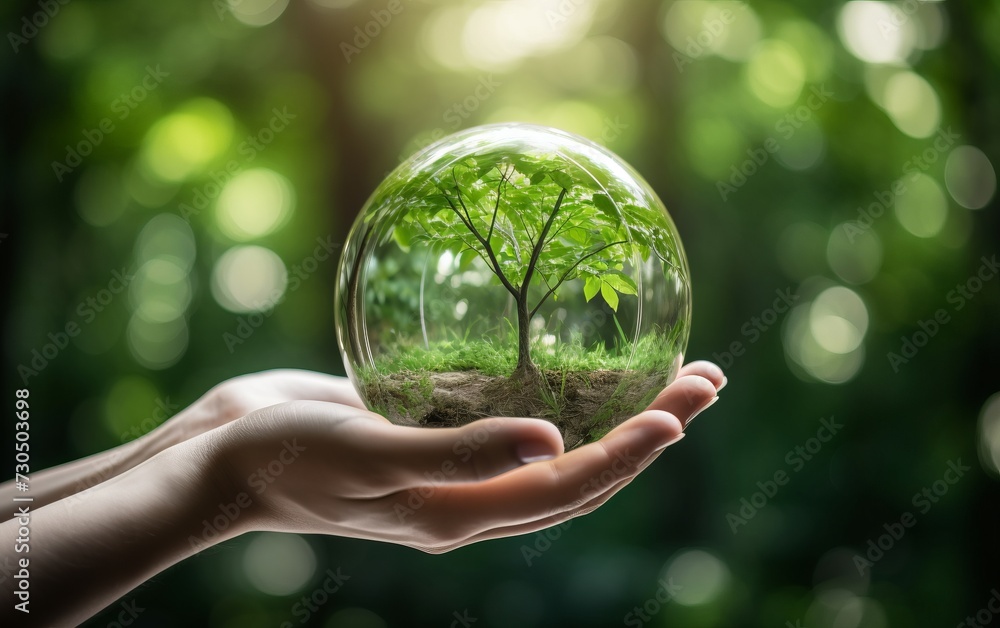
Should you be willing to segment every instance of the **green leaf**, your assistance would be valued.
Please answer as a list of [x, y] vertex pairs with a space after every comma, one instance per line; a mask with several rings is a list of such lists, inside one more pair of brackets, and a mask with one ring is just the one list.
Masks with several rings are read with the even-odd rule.
[[604, 276], [604, 281], [607, 283], [619, 293], [631, 295], [637, 295], [637, 288], [635, 282], [627, 275], [620, 273], [613, 273]]
[[556, 170], [549, 173], [550, 176], [555, 183], [561, 187], [567, 190], [571, 189], [573, 186], [573, 180], [569, 175], [561, 171]]
[[532, 174], [530, 178], [530, 185], [537, 185], [546, 177], [547, 171], [541, 170]]
[[587, 302], [588, 302], [600, 291], [602, 283], [600, 277], [592, 276], [586, 278], [584, 288], [584, 295]]
[[616, 206], [610, 197], [604, 194], [594, 194], [592, 198], [593, 203], [596, 208], [611, 219], [617, 224], [620, 220], [620, 216]]
[[601, 288], [601, 295], [613, 311], [617, 312], [617, 308], [619, 303], [619, 297], [616, 291], [606, 282], [602, 281]]
[[587, 244], [590, 240], [590, 232], [581, 227], [573, 227], [567, 231], [567, 237], [572, 241], [578, 244]]
[[411, 245], [412, 240], [411, 239], [412, 233], [410, 229], [397, 227], [393, 229], [393, 237], [399, 247], [405, 251], [408, 251]]

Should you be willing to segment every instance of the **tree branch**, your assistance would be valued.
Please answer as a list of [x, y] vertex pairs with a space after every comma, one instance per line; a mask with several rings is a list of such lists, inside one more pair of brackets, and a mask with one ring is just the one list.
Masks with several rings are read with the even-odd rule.
[[458, 199], [468, 221], [468, 225], [478, 239], [482, 240], [481, 236], [475, 228], [470, 215], [469, 211], [462, 198], [460, 187], [457, 180], [457, 176], [454, 167], [452, 171], [455, 184], [455, 188]]
[[505, 189], [508, 178], [508, 174], [503, 172], [497, 165], [496, 168], [501, 175], [501, 178], [497, 188], [497, 197], [493, 211], [493, 213], [489, 231], [486, 240], [491, 241], [492, 236], [496, 223], [501, 196], [501, 188]]
[[600, 247], [582, 257], [563, 273], [558, 282], [545, 293], [529, 314], [529, 318], [533, 318], [542, 305], [568, 278], [571, 273], [585, 260], [607, 249], [620, 244], [627, 244], [627, 241], [617, 241]]
[[525, 299], [527, 298], [527, 290], [529, 285], [542, 250], [544, 246], [546, 237], [551, 228], [554, 221], [559, 212], [561, 206], [567, 192], [566, 188], [562, 188], [559, 194], [553, 209], [540, 234], [534, 246], [524, 278], [521, 288]]
[[[500, 280], [503, 285], [512, 295], [516, 299], [520, 298], [520, 290], [512, 284], [501, 269], [495, 254], [489, 242], [485, 240], [471, 222], [471, 218], [467, 220], [458, 209], [448, 194], [442, 194], [450, 207], [466, 227], [482, 245], [492, 265], [491, 270]], [[461, 203], [460, 195], [459, 199]]]

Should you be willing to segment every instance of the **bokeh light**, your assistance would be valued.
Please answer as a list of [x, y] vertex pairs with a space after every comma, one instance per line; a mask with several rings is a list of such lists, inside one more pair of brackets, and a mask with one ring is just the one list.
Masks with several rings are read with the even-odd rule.
[[914, 23], [894, 4], [887, 2], [860, 0], [846, 2], [841, 10], [837, 22], [837, 30], [846, 49], [859, 59], [871, 63], [904, 63], [916, 44], [916, 35]]
[[367, 609], [355, 607], [350, 607], [335, 611], [327, 618], [324, 628], [388, 628], [388, 624], [384, 619], [374, 612]]
[[785, 352], [791, 363], [801, 368], [796, 374], [831, 384], [842, 384], [851, 380], [863, 366], [865, 355], [863, 340], [869, 325], [869, 315], [867, 307], [859, 295], [849, 288], [835, 285], [823, 288], [829, 281], [819, 278], [807, 280], [800, 289], [800, 294], [816, 292], [814, 299], [805, 301], [793, 308], [786, 318], [783, 329], [783, 341]]
[[954, 148], [948, 156], [945, 168], [945, 183], [950, 194], [960, 206], [970, 209], [981, 209], [992, 199], [996, 191], [997, 183], [995, 168], [982, 150], [974, 146], [965, 145]]
[[902, 71], [894, 74], [886, 81], [882, 101], [887, 112], [895, 124], [903, 133], [916, 138], [925, 138], [931, 136], [939, 127], [941, 111], [939, 99], [934, 89], [925, 79], [913, 72]]
[[225, 185], [215, 205], [217, 223], [221, 231], [230, 238], [237, 241], [245, 241], [261, 237], [273, 232], [283, 226], [293, 212], [295, 203], [294, 192], [290, 183], [286, 178], [269, 169], [263, 167], [244, 171], [236, 175]]
[[255, 536], [245, 549], [243, 556], [243, 570], [250, 583], [258, 590], [268, 595], [279, 596], [289, 595], [303, 588], [314, 575], [317, 563], [315, 553], [309, 544], [300, 536], [293, 534], [262, 533]]
[[189, 340], [189, 331], [186, 318], [180, 317], [165, 321], [149, 320], [136, 311], [129, 320], [126, 332], [129, 349], [134, 360], [144, 367], [155, 370], [167, 368], [177, 363], [187, 349]]
[[845, 282], [857, 285], [873, 280], [881, 267], [882, 259], [882, 246], [880, 238], [873, 229], [860, 229], [855, 223], [843, 223], [831, 229], [826, 249], [828, 264], [835, 274]]
[[918, 237], [927, 238], [935, 236], [942, 230], [948, 215], [948, 203], [944, 193], [937, 181], [925, 174], [915, 173], [906, 179], [906, 193], [896, 196], [894, 208], [896, 218], [907, 231]]
[[164, 323], [172, 321], [183, 315], [192, 297], [192, 290], [185, 269], [172, 258], [158, 257], [145, 262], [136, 272], [129, 289], [130, 301], [137, 315], [147, 321]]
[[820, 346], [830, 352], [840, 354], [850, 353], [860, 346], [868, 327], [868, 313], [864, 303], [856, 293], [846, 287], [832, 287], [824, 291], [814, 300], [810, 309], [810, 330]]
[[730, 584], [731, 578], [730, 570], [724, 562], [714, 555], [701, 549], [688, 549], [679, 553], [670, 560], [665, 567], [662, 577], [676, 585], [677, 589], [673, 598], [677, 603], [686, 606], [702, 605], [714, 602], [725, 593]]
[[797, 50], [790, 45], [780, 40], [765, 40], [758, 45], [746, 68], [746, 76], [752, 93], [765, 103], [778, 109], [789, 106], [797, 100], [805, 82], [805, 69], [803, 61]]
[[231, 248], [222, 255], [216, 263], [212, 273], [212, 293], [217, 302], [224, 308], [235, 313], [262, 311], [272, 308], [283, 295], [287, 284], [287, 274], [284, 263], [272, 250], [263, 247], [251, 245]]
[[979, 458], [982, 466], [996, 477], [1000, 477], [1000, 393], [996, 393], [987, 399], [980, 412], [978, 424], [978, 446]]
[[761, 36], [761, 25], [755, 11], [745, 3], [725, 0], [715, 1], [689, 0], [671, 3], [661, 25], [663, 34], [670, 45], [679, 53], [691, 59], [696, 59], [710, 55], [716, 55], [732, 61], [747, 60]]
[[843, 589], [827, 589], [819, 592], [808, 609], [802, 621], [805, 625], [823, 628], [889, 628], [883, 607], [875, 599], [857, 596], [853, 592]]
[[143, 145], [143, 163], [152, 175], [165, 182], [178, 182], [201, 170], [218, 157], [229, 147], [234, 131], [234, 122], [229, 109], [217, 101], [201, 97], [187, 103], [156, 123], [148, 132]]
[[179, 267], [182, 271], [187, 272], [192, 268], [196, 257], [196, 246], [194, 234], [189, 224], [177, 215], [165, 213], [156, 215], [141, 230], [135, 244], [135, 257], [137, 262], [141, 264], [156, 259], [168, 259]]
[[270, 24], [279, 18], [288, 6], [289, 0], [226, 0], [228, 8], [236, 19], [246, 25], [258, 27]]

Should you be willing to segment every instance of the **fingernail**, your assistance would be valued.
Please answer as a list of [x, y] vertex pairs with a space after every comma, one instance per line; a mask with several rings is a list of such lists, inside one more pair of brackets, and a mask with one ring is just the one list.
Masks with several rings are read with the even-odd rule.
[[556, 457], [552, 452], [551, 447], [542, 442], [536, 441], [517, 443], [516, 452], [518, 457], [523, 464], [550, 460]]
[[719, 396], [716, 395], [705, 405], [700, 409], [693, 414], [689, 418], [685, 424], [685, 430], [696, 417], [714, 404], [719, 400]]
[[724, 376], [723, 375], [723, 380], [721, 385], [718, 387], [717, 391], [721, 391], [728, 383], [728, 377]]
[[659, 446], [653, 450], [655, 452], [660, 451], [671, 445], [672, 445], [683, 439], [687, 434], [682, 433], [673, 439]]

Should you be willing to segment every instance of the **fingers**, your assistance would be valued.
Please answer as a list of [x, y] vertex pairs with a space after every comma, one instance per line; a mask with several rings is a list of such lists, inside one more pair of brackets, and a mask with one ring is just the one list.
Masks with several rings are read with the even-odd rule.
[[368, 434], [356, 444], [362, 458], [388, 461], [396, 470], [393, 477], [394, 490], [403, 490], [423, 485], [482, 481], [528, 463], [554, 458], [563, 452], [563, 439], [557, 427], [548, 421], [526, 418], [487, 418], [456, 428], [416, 428], [373, 423], [367, 425]]
[[679, 378], [666, 387], [650, 405], [647, 409], [668, 412], [678, 418], [686, 428], [696, 415], [712, 404], [717, 398], [717, 390], [714, 384], [707, 378], [697, 375], [687, 375]]
[[627, 421], [596, 443], [589, 444], [549, 461], [531, 464], [484, 482], [466, 485], [456, 485], [434, 496], [436, 517], [446, 520], [468, 522], [470, 534], [502, 525], [512, 525], [534, 521], [545, 514], [563, 510], [582, 500], [589, 500], [619, 481], [636, 474], [642, 462], [681, 435], [681, 424], [675, 417], [661, 411], [647, 411]]
[[276, 369], [258, 374], [271, 378], [277, 387], [287, 393], [291, 399], [300, 399], [338, 403], [362, 409], [366, 409], [353, 384], [348, 378], [310, 371], [294, 369]]
[[728, 381], [721, 368], [709, 361], [700, 360], [684, 365], [680, 370], [679, 377], [691, 375], [697, 375], [706, 378], [715, 386], [716, 392], [720, 391], [724, 388]]
[[[650, 465], [663, 453], [663, 449], [654, 452], [638, 465], [636, 473], [619, 480], [588, 500], [582, 500], [564, 509], [559, 509], [534, 521], [512, 525], [500, 526], [482, 531], [449, 545], [435, 548], [417, 548], [435, 553], [440, 553], [481, 541], [503, 538], [536, 532], [565, 522], [571, 519], [589, 514], [608, 502], [611, 498], [633, 481], [639, 473]], [[670, 443], [676, 443], [684, 434]]]

